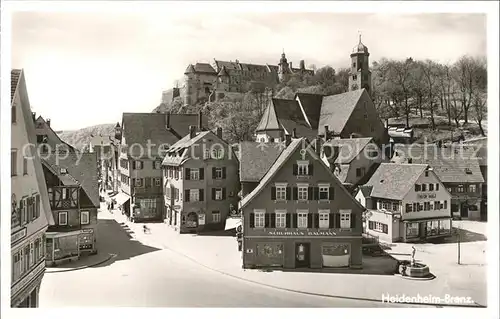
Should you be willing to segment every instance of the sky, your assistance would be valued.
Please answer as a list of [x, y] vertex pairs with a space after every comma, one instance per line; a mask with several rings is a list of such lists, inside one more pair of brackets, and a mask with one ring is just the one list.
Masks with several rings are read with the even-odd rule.
[[129, 12], [52, 12], [44, 11], [16, 12], [12, 14], [12, 35], [11, 40], [12, 68], [24, 68], [30, 103], [33, 111], [51, 120], [54, 130], [71, 130], [99, 124], [120, 122], [122, 112], [150, 112], [160, 103], [162, 91], [173, 87], [176, 80], [181, 79], [188, 63], [213, 62], [214, 58], [241, 62], [277, 64], [283, 48], [289, 61], [297, 66], [303, 58], [307, 67], [313, 64], [318, 68], [327, 65], [337, 68], [350, 66], [349, 54], [358, 42], [358, 34], [362, 33], [362, 41], [369, 49], [371, 63], [383, 57], [397, 59], [409, 57], [416, 59], [431, 59], [445, 63], [452, 63], [462, 55], [486, 55], [486, 16], [481, 14], [386, 14], [306, 12], [265, 13], [261, 12], [248, 13], [219, 11], [205, 12], [176, 11], [172, 8], [168, 10]]

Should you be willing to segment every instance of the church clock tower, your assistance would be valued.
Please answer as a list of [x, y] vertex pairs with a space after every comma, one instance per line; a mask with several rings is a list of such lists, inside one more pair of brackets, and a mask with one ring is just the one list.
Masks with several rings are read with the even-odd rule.
[[361, 41], [361, 34], [359, 37], [359, 43], [355, 46], [351, 55], [351, 65], [349, 77], [349, 91], [352, 91], [365, 88], [370, 95], [371, 92], [371, 72], [369, 69], [369, 54], [368, 49]]

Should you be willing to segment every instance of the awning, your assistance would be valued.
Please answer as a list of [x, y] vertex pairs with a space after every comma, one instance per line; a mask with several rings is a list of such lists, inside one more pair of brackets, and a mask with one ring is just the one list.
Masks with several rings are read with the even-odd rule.
[[228, 230], [233, 229], [241, 225], [241, 218], [237, 217], [239, 218], [230, 218], [226, 219], [225, 231], [226, 230]]
[[119, 193], [113, 197], [111, 198], [115, 200], [117, 205], [120, 206], [122, 205], [130, 199], [130, 196], [124, 193], [120, 193], [122, 192]]

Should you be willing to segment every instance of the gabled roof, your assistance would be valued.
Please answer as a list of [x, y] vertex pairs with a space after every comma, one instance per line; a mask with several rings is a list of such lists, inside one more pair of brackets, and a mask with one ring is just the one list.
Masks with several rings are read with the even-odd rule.
[[297, 137], [307, 137], [312, 138], [316, 136], [316, 130], [313, 130], [309, 125], [306, 120], [298, 102], [296, 100], [278, 99], [272, 99], [274, 107], [280, 126], [284, 128], [288, 133], [288, 134], [292, 134], [293, 129], [296, 129]]
[[58, 170], [50, 164], [44, 159], [42, 159], [42, 165], [61, 181], [61, 183], [65, 186], [80, 185], [80, 183], [71, 175], [69, 173], [63, 174], [60, 169]]
[[[292, 139], [291, 143], [284, 149], [273, 164], [260, 181], [257, 187], [249, 194], [240, 201], [240, 209], [244, 208], [247, 204], [253, 200], [267, 185], [277, 173], [296, 151], [301, 147], [320, 165], [323, 165], [324, 169], [330, 174], [333, 183], [338, 183], [339, 188], [343, 190], [348, 196], [353, 198], [347, 190], [326, 166], [313, 150], [309, 146], [308, 148], [309, 142], [306, 138], [300, 138], [296, 139]], [[364, 210], [360, 203], [353, 199], [353, 203]]]
[[[183, 163], [187, 158], [189, 153], [182, 150], [193, 145], [203, 138], [209, 134], [213, 132], [209, 131], [204, 131], [202, 132], [197, 132], [195, 137], [191, 138], [189, 133], [181, 139], [172, 145], [166, 152], [167, 154], [163, 160], [162, 165], [179, 165]], [[175, 152], [175, 155], [169, 155], [168, 152]], [[182, 151], [181, 155], [178, 151]]]
[[217, 73], [213, 67], [208, 63], [197, 63], [194, 65], [194, 69], [196, 73], [204, 73], [217, 74]]
[[261, 144], [263, 143], [245, 141], [239, 144], [240, 174], [240, 182], [258, 182], [267, 172], [283, 150], [279, 143], [271, 143]]
[[300, 101], [300, 105], [301, 105], [313, 129], [314, 128], [319, 128], [319, 122], [323, 97], [323, 95], [307, 93], [296, 93], [295, 98], [293, 99]]
[[[94, 206], [99, 208], [100, 204], [99, 197], [98, 180], [97, 153], [67, 153], [67, 156], [58, 156], [60, 154], [52, 153], [45, 156], [44, 161], [45, 164], [50, 166], [52, 172], [56, 172], [56, 174], [64, 183], [68, 183], [69, 185], [73, 185], [75, 179], [81, 186], [83, 190], [87, 195]], [[68, 174], [60, 174], [61, 168], [65, 168]]]
[[[52, 151], [58, 149], [62, 151], [66, 151], [66, 149], [71, 152], [79, 152], [75, 148], [61, 139], [57, 133], [53, 130], [51, 126], [49, 126], [44, 118], [40, 115], [35, 121], [35, 128], [36, 134], [41, 134], [46, 135], [47, 139], [46, 144], [52, 147]], [[60, 148], [64, 145], [67, 147]]]
[[[149, 140], [152, 145], [151, 150], [152, 155], [157, 156], [159, 145], [166, 144], [173, 145], [180, 139], [189, 133], [189, 126], [198, 126], [198, 114], [170, 114], [170, 130], [166, 126], [166, 114], [152, 113], [123, 113], [123, 123], [122, 121], [123, 135], [127, 145], [130, 146], [137, 143], [146, 147]], [[207, 127], [207, 118], [203, 115], [203, 130]]]
[[417, 180], [429, 165], [425, 164], [406, 164], [386, 163], [382, 163], [365, 186], [372, 186], [371, 197], [398, 200], [402, 200], [414, 185]]
[[400, 161], [407, 162], [409, 158], [416, 164], [421, 163], [430, 165], [442, 183], [483, 183], [484, 179], [479, 166], [480, 160], [478, 159], [474, 145], [466, 145], [454, 144], [450, 147], [445, 147], [439, 148], [435, 145], [426, 145], [412, 144], [408, 145], [404, 144], [396, 144], [393, 161]]
[[193, 65], [191, 64], [190, 63], [186, 69], [184, 74], [195, 73], [195, 70]]
[[268, 104], [266, 109], [256, 129], [256, 132], [270, 130], [279, 130], [281, 127], [278, 121], [273, 101], [271, 100]]
[[373, 186], [365, 185], [361, 185], [359, 188], [359, 189], [365, 198], [367, 198], [371, 196], [371, 193], [373, 189]]
[[20, 69], [12, 69], [11, 72], [11, 104], [12, 102], [18, 85], [22, 70]]
[[359, 155], [368, 144], [373, 140], [370, 136], [366, 138], [360, 138], [338, 139], [333, 139], [323, 144], [326, 145], [335, 146], [339, 147], [339, 154], [335, 162], [339, 164], [348, 164]]
[[327, 125], [329, 129], [337, 133], [341, 133], [348, 121], [363, 93], [364, 94], [368, 94], [365, 89], [362, 89], [334, 95], [324, 96], [322, 100], [321, 111], [318, 128], [322, 128]]

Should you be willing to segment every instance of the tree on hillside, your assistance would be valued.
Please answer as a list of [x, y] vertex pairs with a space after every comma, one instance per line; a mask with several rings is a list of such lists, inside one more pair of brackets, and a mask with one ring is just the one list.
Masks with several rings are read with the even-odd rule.
[[451, 126], [452, 116], [452, 101], [451, 103], [453, 88], [453, 80], [452, 71], [450, 66], [446, 64], [442, 65], [438, 65], [437, 75], [438, 79], [437, 84], [438, 82], [438, 91], [441, 108], [443, 110], [447, 113], [448, 125]]
[[431, 128], [434, 130], [436, 126], [434, 117], [435, 111], [435, 103], [434, 99], [435, 99], [438, 76], [439, 67], [436, 63], [431, 60], [427, 60], [424, 62], [419, 63], [419, 67], [420, 67], [423, 78], [424, 85], [426, 85], [425, 90], [427, 94], [428, 107], [430, 112]]
[[400, 91], [404, 103], [403, 107], [403, 111], [406, 119], [406, 126], [409, 127], [410, 106], [409, 101], [411, 94], [411, 83], [410, 85], [411, 77], [411, 72], [414, 65], [414, 62], [412, 58], [409, 58], [403, 61], [391, 61], [389, 67], [389, 75], [391, 79], [395, 84], [399, 86]]
[[474, 92], [474, 77], [476, 70], [476, 63], [475, 59], [469, 56], [463, 56], [454, 64], [454, 75], [460, 94], [463, 111], [464, 122], [468, 124], [469, 109], [471, 105]]
[[423, 111], [424, 97], [426, 93], [426, 86], [424, 80], [423, 65], [423, 61], [415, 61], [412, 66], [410, 74], [410, 85], [412, 96], [414, 98], [415, 114], [420, 114], [420, 118], [423, 119]]

